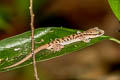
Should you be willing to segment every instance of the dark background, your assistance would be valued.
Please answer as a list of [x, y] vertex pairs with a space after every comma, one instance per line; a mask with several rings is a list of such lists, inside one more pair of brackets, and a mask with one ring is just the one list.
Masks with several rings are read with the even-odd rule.
[[[102, 41], [94, 45], [79, 51], [75, 52], [71, 54], [60, 57], [46, 61], [42, 62], [40, 62], [37, 64], [40, 80], [120, 80], [120, 45], [114, 42], [106, 40], [107, 41]], [[105, 30], [105, 34], [120, 39], [120, 26], [119, 22], [114, 15], [109, 5], [107, 0], [33, 0], [34, 2], [35, 24], [35, 28], [46, 27], [64, 27], [76, 29], [85, 30], [89, 28], [96, 27], [96, 26], [104, 30]], [[25, 32], [26, 31], [30, 30], [30, 25], [29, 4], [29, 0], [0, 0], [0, 38], [1, 40], [8, 37]], [[33, 73], [33, 69], [32, 65], [22, 68], [14, 70], [8, 72], [0, 73], [0, 80], [33, 80], [34, 76]]]

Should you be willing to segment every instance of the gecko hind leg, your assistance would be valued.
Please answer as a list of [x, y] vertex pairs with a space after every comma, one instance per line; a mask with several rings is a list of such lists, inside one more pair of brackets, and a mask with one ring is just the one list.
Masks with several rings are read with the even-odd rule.
[[56, 51], [60, 51], [63, 47], [64, 49], [64, 46], [59, 44], [54, 44], [56, 45], [52, 45], [49, 49], [48, 47], [48, 50], [56, 52]]
[[91, 39], [83, 39], [82, 41], [86, 43], [89, 43]]

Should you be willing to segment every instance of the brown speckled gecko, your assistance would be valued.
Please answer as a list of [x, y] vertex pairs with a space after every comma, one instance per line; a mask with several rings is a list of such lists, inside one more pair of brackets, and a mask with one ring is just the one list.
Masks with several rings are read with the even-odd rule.
[[[104, 34], [104, 31], [98, 28], [99, 27], [95, 27], [90, 29], [89, 29], [83, 32], [79, 32], [75, 34], [70, 35], [62, 38], [57, 39], [47, 44], [45, 44], [41, 46], [36, 49], [35, 50], [34, 52], [35, 54], [44, 49], [48, 49], [48, 50], [56, 52], [56, 51], [60, 51], [63, 47], [64, 49], [64, 46], [75, 42], [82, 41], [87, 43], [90, 42], [91, 39], [94, 38], [98, 37]], [[24, 62], [31, 58], [32, 57], [32, 53], [29, 54], [24, 58], [20, 61], [14, 64], [4, 68], [5, 69], [11, 68], [23, 63]]]

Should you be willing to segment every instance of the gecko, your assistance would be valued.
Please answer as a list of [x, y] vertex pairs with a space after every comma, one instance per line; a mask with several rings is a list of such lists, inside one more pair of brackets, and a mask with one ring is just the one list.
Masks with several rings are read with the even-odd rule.
[[[86, 43], [90, 42], [91, 39], [98, 37], [104, 34], [104, 30], [97, 28], [99, 27], [95, 27], [93, 28], [92, 28], [82, 32], [78, 32], [74, 34], [61, 38], [56, 39], [49, 43], [43, 45], [34, 50], [34, 54], [35, 54], [41, 51], [42, 50], [46, 49], [52, 51], [57, 52], [55, 51], [59, 51], [64, 48], [64, 46], [75, 42], [82, 41]], [[32, 57], [32, 53], [29, 53], [26, 57], [16, 63], [4, 68], [5, 69], [11, 68], [21, 64], [23, 63]]]

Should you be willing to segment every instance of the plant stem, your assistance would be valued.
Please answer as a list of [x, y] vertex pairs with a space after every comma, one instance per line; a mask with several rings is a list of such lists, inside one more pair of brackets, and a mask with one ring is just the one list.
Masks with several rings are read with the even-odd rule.
[[119, 44], [120, 44], [120, 40], [113, 38], [109, 38], [109, 40], [111, 40]]
[[34, 19], [33, 6], [33, 0], [30, 0], [30, 8], [29, 6], [30, 11], [31, 21], [30, 26], [31, 24], [31, 29], [32, 35], [31, 33], [32, 43], [32, 52], [33, 64], [34, 72], [35, 80], [39, 80], [37, 70], [35, 57], [34, 50]]

